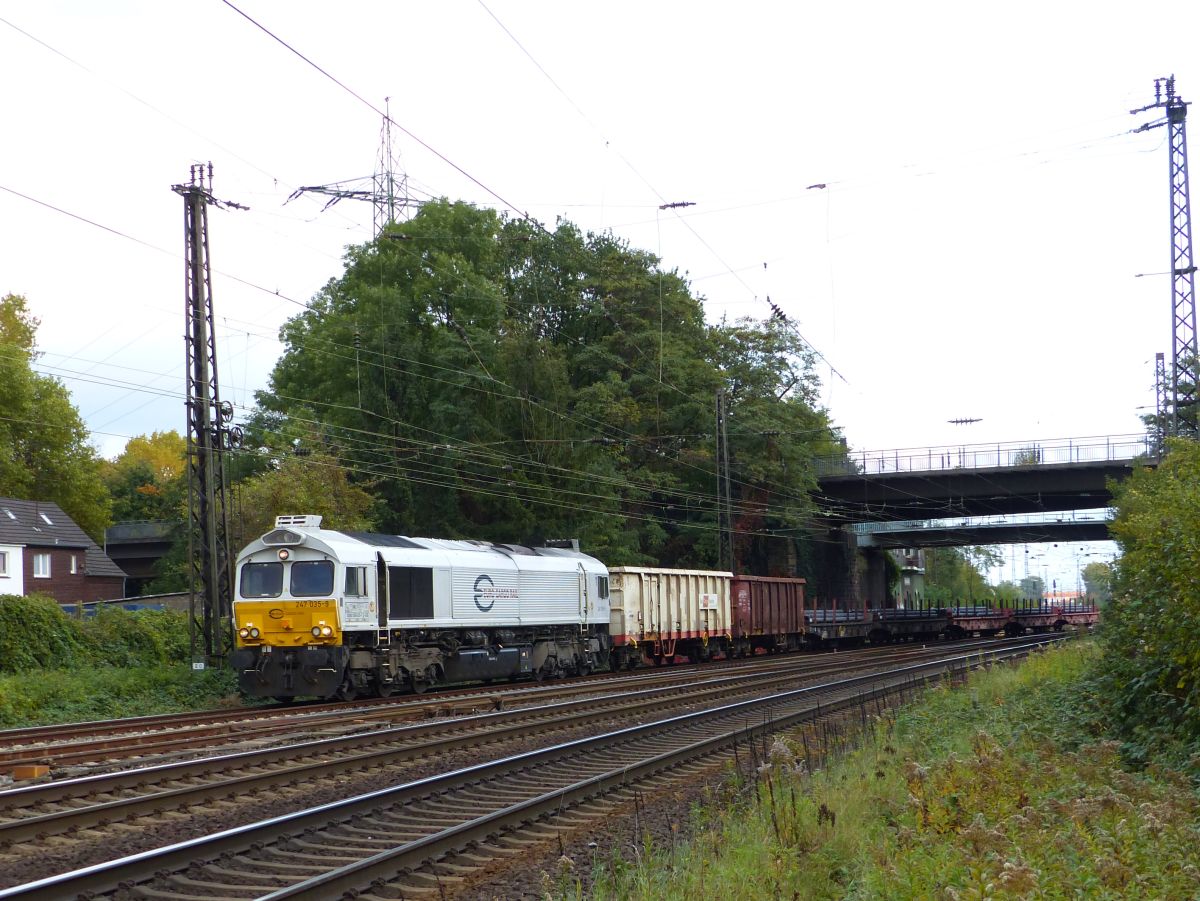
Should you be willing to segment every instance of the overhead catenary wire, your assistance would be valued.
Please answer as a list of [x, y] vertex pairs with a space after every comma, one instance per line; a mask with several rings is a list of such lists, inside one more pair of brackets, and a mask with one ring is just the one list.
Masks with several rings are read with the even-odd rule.
[[[178, 254], [127, 233], [16, 190], [0, 185], [0, 188], [32, 202], [147, 248], [177, 259], [181, 258]], [[220, 270], [213, 270], [218, 274], [296, 305], [306, 310], [311, 310], [311, 305]], [[465, 387], [507, 399], [542, 405], [537, 399], [519, 394], [501, 394], [477, 385], [469, 385]], [[444, 367], [424, 361], [397, 358], [410, 364], [478, 378], [477, 374], [451, 367]], [[113, 384], [113, 380], [89, 379], [83, 373], [73, 372], [72, 377], [82, 381], [98, 384]], [[406, 374], [463, 387], [461, 384], [452, 382], [409, 370]], [[593, 426], [610, 429], [615, 427], [592, 419]], [[574, 418], [546, 406], [548, 411], [561, 417]], [[135, 390], [139, 387], [127, 382], [127, 390]], [[617, 429], [627, 437], [634, 437], [632, 433]], [[170, 392], [160, 392], [161, 396], [170, 396]], [[740, 486], [748, 484], [735, 479]], [[387, 355], [396, 358], [394, 354]]]
[[506, 208], [523, 216], [527, 215], [521, 209], [442, 153], [391, 117], [386, 111], [382, 110], [321, 66], [246, 13], [229, 0], [220, 0], [224, 4], [354, 98], [381, 118], [389, 122], [418, 144], [480, 188]]
[[[130, 235], [64, 209], [37, 199], [23, 193], [8, 189], [1, 185], [0, 187], [26, 199], [83, 222], [156, 251], [179, 259], [177, 254]], [[311, 311], [311, 305], [263, 287], [234, 275], [216, 270], [219, 274], [254, 288]], [[381, 356], [391, 357], [413, 365], [439, 369], [449, 373], [464, 375], [473, 378], [479, 378], [479, 374], [451, 367], [443, 367], [424, 361], [412, 360], [405, 358], [398, 358], [393, 354], [381, 354]], [[544, 406], [535, 398], [517, 393], [502, 394], [477, 385], [466, 385], [472, 390], [482, 391], [506, 399], [538, 404]], [[443, 382], [459, 387], [464, 387], [461, 383], [451, 382], [407, 369], [404, 374]], [[605, 429], [610, 429], [622, 433], [624, 437], [637, 437], [633, 434], [597, 420], [592, 420], [592, 425]], [[734, 483], [742, 487], [751, 487], [760, 489], [764, 486], [751, 485], [739, 479], [734, 479]], [[545, 406], [547, 411], [564, 418], [569, 419], [576, 418]], [[700, 470], [711, 477], [711, 472], [705, 468]], [[80, 380], [89, 381], [81, 375], [76, 375]], [[332, 342], [325, 342], [333, 347], [339, 346]], [[97, 383], [103, 384], [103, 380], [91, 380]], [[684, 463], [692, 468], [698, 468], [691, 464]], [[133, 385], [127, 390], [134, 390]], [[511, 386], [504, 385], [504, 387], [511, 388]], [[495, 383], [503, 385], [500, 381]], [[326, 353], [331, 352], [325, 349]], [[311, 351], [315, 349], [307, 348]]]

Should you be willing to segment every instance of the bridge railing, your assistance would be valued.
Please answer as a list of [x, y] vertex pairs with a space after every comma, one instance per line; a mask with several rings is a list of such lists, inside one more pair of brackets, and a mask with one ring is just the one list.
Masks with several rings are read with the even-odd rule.
[[850, 452], [848, 457], [821, 457], [815, 461], [817, 477], [948, 471], [1080, 463], [1130, 461], [1153, 454], [1153, 440], [1145, 434], [983, 444]]

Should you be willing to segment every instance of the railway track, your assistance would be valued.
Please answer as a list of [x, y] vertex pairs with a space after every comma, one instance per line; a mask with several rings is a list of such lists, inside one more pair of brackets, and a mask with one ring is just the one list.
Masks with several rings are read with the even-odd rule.
[[[714, 704], [718, 685], [700, 686], [690, 703], [694, 709], [482, 763], [234, 829], [0, 892], [0, 898], [61, 899], [84, 896], [179, 898], [333, 898], [387, 883], [386, 898], [439, 892], [493, 860], [515, 854], [559, 827], [527, 824], [560, 811], [576, 824], [604, 813], [641, 784], [695, 772], [770, 730], [786, 727], [834, 707], [852, 705], [924, 679], [1006, 656], [1020, 656], [1043, 644], [1037, 640], [990, 642], [985, 653], [942, 652], [940, 657], [799, 688], [780, 688], [769, 674], [760, 675], [765, 690], [747, 698]], [[629, 703], [661, 705], [660, 687]], [[500, 722], [508, 712], [486, 715]], [[597, 710], [573, 715], [596, 718]]]
[[776, 661], [775, 667], [754, 669], [687, 682], [670, 680], [667, 684], [594, 695], [585, 701], [557, 700], [539, 706], [475, 714], [461, 718], [431, 720], [372, 731], [86, 777], [42, 783], [0, 792], [0, 850], [42, 841], [46, 838], [201, 805], [225, 798], [246, 798], [261, 792], [314, 783], [346, 773], [362, 773], [472, 747], [490, 746], [524, 740], [535, 729], [540, 737], [634, 717], [655, 717], [732, 697], [768, 693], [812, 679], [864, 669], [878, 669], [881, 665], [922, 655], [918, 648], [852, 663], [791, 658]]
[[[678, 682], [726, 670], [741, 672], [757, 667], [771, 668], [781, 659], [823, 660], [826, 655], [807, 657], [788, 655], [632, 672], [625, 674], [600, 674], [547, 684], [523, 683], [455, 689], [432, 695], [370, 700], [356, 703], [320, 703], [220, 710], [9, 730], [0, 730], [0, 772], [24, 765], [45, 765], [55, 772], [83, 770], [111, 765], [113, 761], [180, 758], [221, 745], [230, 746], [294, 741], [297, 735], [389, 727], [394, 724], [446, 714], [459, 715], [466, 711], [541, 703], [552, 698], [579, 696], [649, 681], [665, 683]], [[891, 646], [861, 652], [886, 656], [896, 650]], [[845, 659], [845, 654], [830, 655], [836, 659]]]

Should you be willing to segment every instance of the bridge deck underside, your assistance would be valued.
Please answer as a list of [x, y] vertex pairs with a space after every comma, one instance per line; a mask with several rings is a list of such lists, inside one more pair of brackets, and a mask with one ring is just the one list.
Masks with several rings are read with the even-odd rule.
[[927, 527], [881, 532], [858, 534], [858, 546], [894, 549], [914, 547], [955, 547], [982, 545], [1086, 541], [1101, 541], [1109, 538], [1106, 522], [1066, 522], [1052, 523], [976, 526], [957, 528]]
[[1000, 468], [828, 476], [820, 479], [821, 507], [848, 522], [932, 519], [972, 516], [1048, 513], [1105, 507], [1112, 502], [1107, 480], [1127, 478], [1134, 466], [1129, 461], [1088, 463], [1046, 464]]

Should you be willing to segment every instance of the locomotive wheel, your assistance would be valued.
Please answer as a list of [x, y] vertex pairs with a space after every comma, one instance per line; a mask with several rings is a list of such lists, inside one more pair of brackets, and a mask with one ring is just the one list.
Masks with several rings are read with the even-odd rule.
[[337, 698], [344, 701], [352, 701], [358, 697], [358, 689], [351, 677], [347, 676], [343, 683], [336, 693]]

